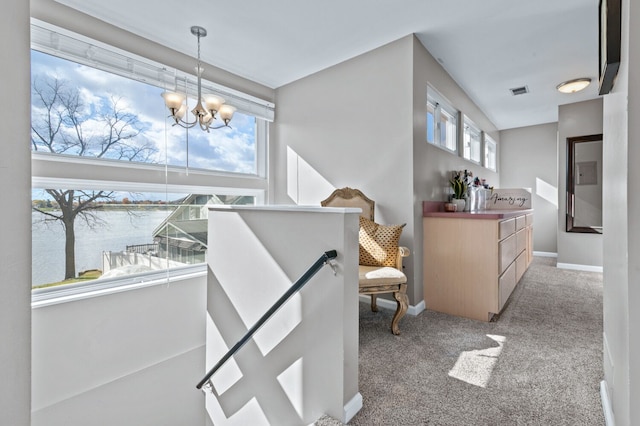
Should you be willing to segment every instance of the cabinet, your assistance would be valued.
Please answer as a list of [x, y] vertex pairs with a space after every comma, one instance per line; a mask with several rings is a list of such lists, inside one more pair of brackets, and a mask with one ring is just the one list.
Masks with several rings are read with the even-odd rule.
[[424, 245], [424, 295], [427, 309], [484, 321], [489, 321], [496, 314], [501, 312], [519, 281], [530, 264], [533, 254], [533, 213], [529, 210], [486, 214], [426, 214], [423, 219]]

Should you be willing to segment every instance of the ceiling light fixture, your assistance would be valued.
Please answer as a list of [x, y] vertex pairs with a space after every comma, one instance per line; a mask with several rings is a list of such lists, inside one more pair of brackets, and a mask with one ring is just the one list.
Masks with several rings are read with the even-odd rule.
[[582, 90], [586, 88], [591, 82], [591, 78], [579, 78], [560, 83], [556, 88], [559, 92], [564, 93], [574, 93]]
[[[191, 128], [198, 124], [202, 130], [209, 132], [210, 129], [219, 129], [223, 127], [230, 127], [229, 124], [235, 111], [234, 107], [225, 104], [225, 100], [218, 96], [211, 94], [202, 95], [201, 79], [204, 68], [201, 67], [200, 52], [200, 38], [207, 36], [207, 31], [203, 27], [197, 26], [191, 26], [191, 33], [197, 37], [197, 65], [195, 69], [197, 77], [197, 90], [198, 94], [195, 107], [191, 111], [194, 116], [194, 121], [190, 122], [183, 119], [187, 110], [186, 95], [174, 92], [165, 91], [160, 95], [164, 98], [166, 106], [170, 109], [171, 116], [175, 121], [174, 125], [179, 125], [185, 128]], [[220, 119], [225, 123], [215, 127], [210, 127], [216, 118], [216, 113], [218, 113]]]

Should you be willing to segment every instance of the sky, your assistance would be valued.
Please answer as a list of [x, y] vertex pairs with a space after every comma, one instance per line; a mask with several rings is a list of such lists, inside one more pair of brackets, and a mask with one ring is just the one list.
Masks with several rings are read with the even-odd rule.
[[[140, 143], [148, 143], [157, 151], [151, 161], [161, 164], [167, 163], [174, 166], [187, 166], [187, 158], [189, 167], [221, 171], [256, 174], [255, 118], [236, 111], [230, 124], [232, 128], [224, 128], [219, 130], [203, 131], [197, 126], [189, 130], [173, 125], [174, 121], [168, 117], [169, 113], [161, 96], [163, 89], [150, 85], [32, 50], [32, 80], [44, 82], [48, 78], [57, 78], [78, 89], [85, 108], [86, 132], [102, 132], [98, 116], [110, 102], [110, 98], [118, 99], [118, 105], [128, 112], [136, 114], [143, 130], [137, 138]], [[34, 106], [31, 113], [35, 123], [39, 111], [38, 106]], [[190, 100], [190, 110], [196, 101]], [[191, 121], [193, 116], [189, 113]]]

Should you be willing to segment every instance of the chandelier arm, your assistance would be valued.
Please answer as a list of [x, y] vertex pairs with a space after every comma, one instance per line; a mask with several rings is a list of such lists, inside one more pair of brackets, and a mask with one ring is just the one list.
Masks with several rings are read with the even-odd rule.
[[233, 129], [230, 125], [226, 124], [227, 125], [223, 124], [215, 127], [211, 127], [209, 128], [215, 130], [220, 129], [226, 127], [230, 129]]
[[192, 122], [188, 122], [181, 119], [176, 119], [172, 116], [168, 116], [171, 117], [174, 119], [175, 123], [172, 124], [172, 126], [178, 125], [183, 128], [191, 128], [195, 126], [198, 122], [199, 121], [195, 120]]

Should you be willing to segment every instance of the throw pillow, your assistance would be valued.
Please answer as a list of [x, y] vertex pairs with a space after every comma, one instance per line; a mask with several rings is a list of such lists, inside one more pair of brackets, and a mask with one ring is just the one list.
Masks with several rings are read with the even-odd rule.
[[395, 267], [397, 259], [399, 239], [403, 228], [406, 224], [398, 225], [382, 225], [361, 216], [360, 217], [359, 244], [359, 264], [367, 266], [388, 266]]

